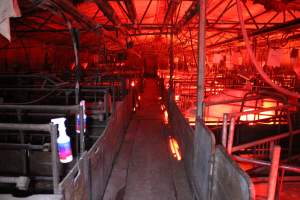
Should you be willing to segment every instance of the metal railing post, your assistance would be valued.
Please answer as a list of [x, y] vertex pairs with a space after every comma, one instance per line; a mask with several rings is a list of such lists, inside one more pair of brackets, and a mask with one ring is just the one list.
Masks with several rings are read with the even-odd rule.
[[236, 121], [235, 122], [235, 117], [233, 116], [232, 115], [230, 121], [229, 134], [227, 147], [227, 151], [230, 156], [232, 152], [233, 141], [234, 139], [235, 123]]
[[58, 157], [57, 144], [56, 139], [57, 141], [57, 125], [55, 125], [52, 123], [50, 123], [50, 127], [51, 143], [51, 151], [52, 163], [52, 167], [53, 185], [53, 190], [54, 194], [59, 194], [59, 170], [58, 165], [59, 167], [58, 161]]
[[85, 150], [84, 132], [84, 110], [83, 105], [80, 105], [80, 134], [79, 138], [80, 142], [80, 155], [82, 155]]
[[269, 177], [268, 191], [268, 195], [267, 200], [274, 200], [275, 198], [276, 186], [278, 174], [279, 165], [280, 157], [281, 147], [276, 145], [275, 147], [274, 145], [272, 160], [270, 172]]
[[225, 113], [223, 115], [223, 120], [222, 135], [222, 144], [226, 149], [227, 145], [227, 123], [228, 115], [229, 114]]

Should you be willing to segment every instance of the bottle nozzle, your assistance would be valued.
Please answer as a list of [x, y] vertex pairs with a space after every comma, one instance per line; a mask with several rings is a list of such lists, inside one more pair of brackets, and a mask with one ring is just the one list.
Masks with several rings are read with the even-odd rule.
[[57, 123], [58, 127], [60, 134], [61, 132], [65, 132], [66, 129], [65, 124], [66, 118], [62, 117], [63, 118], [57, 118], [51, 119], [51, 122], [56, 125]]

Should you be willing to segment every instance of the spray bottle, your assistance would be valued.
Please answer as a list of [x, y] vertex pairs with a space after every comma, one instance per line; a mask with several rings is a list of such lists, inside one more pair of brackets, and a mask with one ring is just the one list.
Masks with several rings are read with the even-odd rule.
[[66, 118], [54, 118], [56, 119], [52, 119], [51, 122], [58, 125], [59, 136], [57, 139], [58, 148], [60, 161], [62, 163], [68, 163], [72, 161], [73, 159], [71, 145], [69, 136], [67, 136], [66, 131], [65, 122]]
[[[81, 101], [80, 102], [80, 106], [84, 107], [83, 108], [83, 114], [84, 112], [83, 116], [84, 134], [86, 131], [86, 124], [87, 116], [85, 112], [85, 101], [83, 100]], [[79, 135], [80, 131], [80, 114], [77, 114], [76, 117], [76, 131]]]

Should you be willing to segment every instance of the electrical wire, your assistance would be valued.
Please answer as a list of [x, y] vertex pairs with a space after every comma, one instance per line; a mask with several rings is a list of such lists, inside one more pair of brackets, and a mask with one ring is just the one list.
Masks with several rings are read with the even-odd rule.
[[242, 11], [241, 0], [236, 0], [237, 6], [237, 10], [241, 27], [242, 34], [244, 39], [245, 45], [249, 54], [251, 60], [254, 65], [261, 76], [265, 82], [277, 91], [281, 93], [291, 97], [300, 98], [300, 93], [296, 92], [293, 92], [280, 86], [279, 86], [272, 82], [272, 81], [259, 65], [257, 61], [253, 51], [250, 44], [248, 35], [246, 31], [244, 19]]

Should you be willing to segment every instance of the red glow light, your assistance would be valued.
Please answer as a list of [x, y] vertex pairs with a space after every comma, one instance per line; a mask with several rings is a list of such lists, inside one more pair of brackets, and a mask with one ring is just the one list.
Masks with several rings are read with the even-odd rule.
[[168, 124], [168, 113], [166, 109], [164, 112], [164, 124]]
[[133, 80], [131, 83], [132, 88], [133, 87], [135, 86], [135, 82]]
[[169, 144], [171, 152], [174, 158], [176, 158], [179, 162], [182, 158], [181, 153], [180, 154], [180, 149], [178, 143], [174, 138], [170, 137], [169, 138]]

